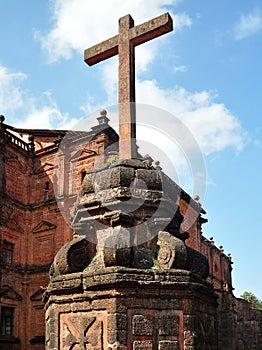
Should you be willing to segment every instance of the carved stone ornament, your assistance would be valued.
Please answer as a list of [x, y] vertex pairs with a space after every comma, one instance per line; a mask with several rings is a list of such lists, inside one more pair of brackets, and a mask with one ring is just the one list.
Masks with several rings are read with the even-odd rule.
[[94, 244], [88, 241], [87, 241], [85, 237], [78, 237], [67, 243], [59, 250], [55, 257], [53, 265], [50, 272], [51, 275], [56, 275], [65, 274], [83, 271], [89, 264], [95, 255], [96, 250]]
[[169, 233], [164, 231], [160, 231], [157, 236], [157, 244], [158, 248], [157, 257], [154, 261], [156, 267], [160, 269], [166, 269], [177, 268], [181, 269], [185, 268], [187, 259], [187, 252], [185, 243], [179, 239], [173, 236]]

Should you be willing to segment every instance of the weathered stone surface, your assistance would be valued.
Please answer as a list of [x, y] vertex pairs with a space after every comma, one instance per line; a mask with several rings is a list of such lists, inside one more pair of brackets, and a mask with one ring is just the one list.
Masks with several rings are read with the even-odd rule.
[[118, 35], [90, 48], [85, 50], [85, 62], [90, 65], [96, 64], [101, 61], [118, 54], [119, 58], [118, 72], [119, 80], [118, 86], [119, 88], [119, 139], [120, 144], [119, 151], [119, 159], [129, 159], [137, 157], [136, 136], [136, 121], [135, 106], [131, 103], [135, 103], [135, 46], [136, 46], [166, 33], [172, 31], [172, 19], [168, 13], [135, 27], [134, 26], [134, 21], [129, 14], [119, 19], [119, 31]]
[[53, 266], [51, 270], [51, 274], [57, 275], [62, 274], [67, 274], [82, 271], [88, 266], [92, 259], [95, 255], [96, 251], [94, 244], [86, 240], [85, 237], [79, 237], [64, 245], [58, 252], [54, 260]]
[[140, 185], [143, 189], [144, 187], [147, 189], [153, 190], [157, 190], [162, 191], [162, 182], [161, 175], [160, 171], [153, 169], [138, 169], [136, 170], [136, 174], [138, 181], [138, 188]]
[[134, 341], [133, 345], [133, 349], [136, 350], [153, 350], [153, 342], [148, 340], [144, 340], [140, 341], [141, 340], [137, 341]]
[[72, 345], [81, 349], [92, 348], [90, 349], [97, 350], [106, 349], [107, 345], [107, 336], [106, 332], [107, 322], [107, 317], [106, 312], [86, 312], [69, 313], [61, 313], [59, 323], [59, 335], [60, 333], [59, 342], [59, 350], [68, 350], [72, 349]]
[[[98, 271], [87, 271], [77, 274], [83, 286], [72, 296], [63, 285], [72, 277], [68, 275], [53, 277], [47, 292], [47, 318], [53, 319], [53, 330], [60, 333], [58, 345], [52, 344], [59, 349], [63, 345], [69, 348], [74, 344], [90, 344], [91, 349], [108, 349], [101, 344], [110, 344], [110, 348], [125, 350], [130, 349], [179, 349], [179, 344], [185, 344], [185, 348], [200, 349], [199, 345], [210, 346], [212, 350], [216, 350], [215, 310], [216, 306], [214, 292], [209, 284], [196, 279], [191, 272], [180, 270], [144, 270], [132, 268], [109, 267]], [[207, 303], [209, 306], [204, 314], [202, 305]], [[201, 316], [201, 320], [194, 317], [197, 313]], [[56, 283], [60, 283], [60, 289], [57, 288]]]
[[160, 231], [157, 236], [157, 247], [158, 245], [157, 257], [154, 261], [155, 266], [160, 269], [164, 269], [164, 270], [172, 268], [172, 267], [181, 269], [185, 268], [187, 260], [187, 252], [185, 243], [179, 239], [164, 231]]
[[153, 325], [154, 320], [152, 316], [150, 315], [134, 315], [132, 321], [132, 331], [133, 335], [141, 336], [142, 335], [153, 335], [154, 323]]
[[130, 266], [132, 261], [133, 255], [130, 233], [129, 231], [120, 226], [118, 227], [114, 227], [112, 231], [111, 230], [111, 235], [104, 240], [103, 259], [104, 257], [105, 266]]
[[159, 344], [158, 350], [179, 350], [179, 342], [177, 341], [160, 341]]
[[180, 322], [179, 314], [177, 312], [177, 314], [173, 312], [170, 314], [162, 315], [162, 317], [158, 320], [159, 326], [159, 335], [168, 336], [179, 336]]
[[113, 187], [122, 186], [126, 187], [130, 187], [130, 186], [133, 181], [135, 177], [135, 172], [134, 168], [128, 167], [118, 166], [120, 167], [112, 167], [110, 170], [110, 186]]
[[190, 270], [198, 275], [205, 280], [208, 276], [209, 272], [209, 267], [207, 258], [203, 255], [197, 251], [189, 247], [187, 247], [187, 258], [186, 269]]
[[86, 174], [82, 183], [82, 187], [80, 191], [79, 195], [82, 196], [85, 194], [91, 193], [94, 192], [94, 175], [91, 173], [87, 173], [89, 174]]
[[141, 168], [146, 169], [147, 167], [142, 160], [136, 159], [120, 159], [110, 165], [109, 167], [112, 168], [120, 166], [129, 167], [134, 168], [132, 169], [137, 169]]
[[[28, 131], [1, 123], [0, 127], [1, 179], [0, 183], [1, 199], [0, 210], [1, 240], [14, 246], [13, 265], [0, 263], [0, 293], [2, 306], [14, 306], [13, 332], [15, 336], [7, 339], [0, 336], [0, 350], [43, 350], [44, 324], [44, 315], [42, 299], [43, 288], [49, 284], [48, 271], [56, 253], [73, 235], [71, 227], [65, 224], [63, 216], [59, 212], [57, 205], [62, 202], [62, 212], [74, 215], [71, 209], [76, 198], [75, 193], [81, 186], [84, 175], [95, 164], [107, 145], [117, 142], [118, 137], [112, 128], [95, 127], [89, 132], [81, 134], [81, 141], [78, 133], [70, 132], [70, 141], [61, 153], [58, 149], [65, 132], [54, 130], [32, 130], [34, 136], [29, 143], [24, 142], [28, 136]], [[123, 212], [116, 214], [112, 207], [107, 211], [95, 197], [92, 176], [101, 171], [116, 167], [153, 170], [152, 164], [137, 160], [117, 161], [112, 164], [105, 164], [98, 169], [93, 169], [87, 185], [85, 198], [81, 198], [83, 206], [77, 209], [79, 216], [78, 226], [82, 229], [76, 233], [87, 235], [87, 240], [97, 243], [97, 223], [100, 219], [103, 224], [114, 227], [124, 223], [129, 228], [144, 220], [147, 225], [150, 239], [162, 229], [185, 241], [187, 246], [200, 251], [208, 258], [210, 267], [208, 280], [212, 282], [219, 297], [217, 310], [219, 350], [230, 349], [261, 349], [262, 312], [253, 309], [249, 303], [234, 297], [231, 278], [232, 263], [231, 258], [215, 245], [213, 239], [207, 240], [201, 233], [202, 220], [198, 214], [203, 211], [200, 204], [195, 201], [176, 184], [161, 174], [168, 196], [165, 206], [159, 210], [159, 203], [163, 201], [163, 192], [131, 187], [110, 188], [107, 197], [112, 198], [119, 192], [119, 198], [128, 199], [126, 192], [140, 199], [142, 203], [136, 212]], [[146, 309], [150, 312], [160, 307], [170, 314], [171, 310], [183, 310], [184, 329], [196, 329], [197, 324], [192, 315], [198, 312], [204, 315], [211, 314], [213, 305], [205, 297], [205, 291], [211, 287], [201, 281], [201, 277], [189, 271], [177, 271], [175, 277], [170, 270], [154, 270], [154, 266], [143, 260], [142, 267], [144, 275], [135, 265], [126, 272], [109, 267], [110, 272], [106, 274], [103, 260], [96, 256], [84, 270], [83, 274], [75, 272], [52, 276], [48, 313], [53, 308], [54, 314], [47, 318], [47, 329], [46, 340], [52, 349], [57, 348], [53, 335], [57, 334], [58, 306], [61, 313], [107, 309], [113, 315], [117, 311], [125, 313], [127, 308]], [[127, 350], [126, 331], [119, 330], [117, 334], [108, 331], [108, 340], [113, 349]], [[181, 221], [177, 215], [172, 225], [168, 225], [177, 207], [183, 216]], [[111, 287], [115, 283], [126, 287], [126, 294]], [[200, 303], [194, 286], [201, 289], [203, 295]], [[60, 175], [56, 172], [55, 159], [58, 155]], [[148, 257], [151, 248], [149, 244], [143, 251]], [[150, 221], [152, 214], [157, 208], [159, 215]], [[179, 231], [182, 220], [182, 227], [188, 227], [187, 232]], [[53, 184], [57, 191], [58, 204], [55, 199]], [[67, 178], [71, 171], [75, 174], [75, 178]], [[135, 288], [130, 288], [129, 282], [134, 284]], [[90, 217], [90, 225], [85, 225]], [[166, 284], [166, 289], [158, 287]], [[187, 298], [192, 291], [192, 299]], [[189, 314], [191, 321], [186, 321]], [[111, 295], [106, 300], [105, 295]], [[166, 187], [165, 181], [170, 182]], [[68, 152], [64, 153], [66, 147]]]
[[153, 267], [154, 263], [153, 256], [154, 258], [154, 251], [146, 246], [147, 245], [141, 245], [139, 246], [135, 246], [133, 252], [134, 250], [134, 257], [132, 262], [132, 266], [136, 268], [143, 269], [149, 269]]

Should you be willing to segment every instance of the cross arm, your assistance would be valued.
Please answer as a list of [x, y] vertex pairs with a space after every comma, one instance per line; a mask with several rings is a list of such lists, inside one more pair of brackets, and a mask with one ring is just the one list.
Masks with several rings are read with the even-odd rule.
[[130, 29], [130, 38], [132, 42], [133, 45], [136, 46], [169, 32], [173, 30], [173, 21], [169, 13], [166, 13], [162, 15]]
[[118, 52], [118, 35], [115, 36], [98, 44], [93, 46], [94, 47], [89, 48], [84, 51], [84, 61], [90, 66], [91, 66], [97, 63], [113, 56], [117, 54]]

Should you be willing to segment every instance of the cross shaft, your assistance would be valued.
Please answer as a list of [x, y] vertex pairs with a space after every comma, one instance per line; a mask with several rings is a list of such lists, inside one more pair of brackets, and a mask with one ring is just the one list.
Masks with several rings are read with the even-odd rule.
[[119, 55], [118, 64], [118, 92], [119, 114], [119, 159], [127, 159], [136, 158], [137, 153], [136, 140], [136, 122], [135, 99], [135, 55], [134, 48], [139, 45], [173, 30], [173, 26], [172, 19], [168, 13], [162, 15], [140, 25], [134, 27], [134, 22], [130, 14], [119, 19], [119, 34], [85, 50], [84, 55], [85, 62], [90, 66], [109, 58], [117, 54]]

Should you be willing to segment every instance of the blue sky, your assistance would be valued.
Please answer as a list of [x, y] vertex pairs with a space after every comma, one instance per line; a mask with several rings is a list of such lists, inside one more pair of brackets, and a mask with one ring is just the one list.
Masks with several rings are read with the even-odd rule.
[[[262, 3], [257, 0], [222, 1], [166, 0], [135, 0], [131, 1], [109, 0], [88, 1], [84, 0], [22, 1], [0, 1], [1, 24], [0, 37], [0, 113], [5, 115], [7, 123], [18, 127], [67, 129], [72, 127], [82, 118], [100, 109], [117, 103], [117, 59], [113, 58], [90, 68], [83, 61], [84, 49], [116, 34], [118, 29], [118, 18], [128, 13], [132, 15], [137, 25], [167, 11], [171, 13], [174, 20], [174, 31], [136, 49], [137, 91], [137, 101], [161, 108], [173, 114], [185, 124], [197, 142], [204, 157], [206, 166], [205, 195], [200, 200], [207, 212], [208, 223], [203, 228], [205, 237], [213, 236], [217, 246], [223, 245], [226, 253], [230, 252], [234, 261], [233, 280], [237, 297], [245, 290], [252, 291], [262, 300], [262, 284], [260, 279], [262, 235], [260, 222], [262, 189], [261, 182], [262, 121], [261, 92], [262, 71], [260, 65], [262, 50]], [[185, 172], [178, 170], [184, 166], [183, 162], [173, 155], [169, 157], [174, 161], [180, 184], [186, 183]], [[93, 117], [90, 125], [96, 123]], [[163, 131], [168, 127], [163, 124]]]

